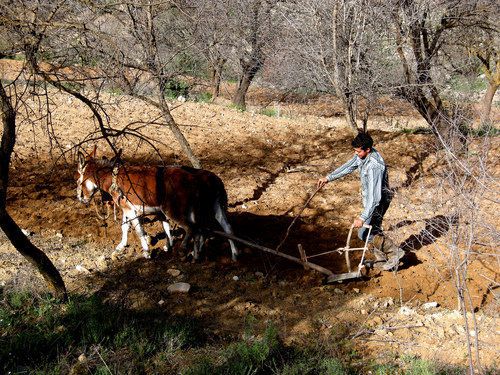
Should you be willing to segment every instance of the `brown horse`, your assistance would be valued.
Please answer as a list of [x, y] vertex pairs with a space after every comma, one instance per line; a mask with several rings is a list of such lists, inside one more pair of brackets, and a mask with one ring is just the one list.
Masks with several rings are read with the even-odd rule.
[[[147, 238], [141, 224], [141, 215], [162, 213], [165, 217], [162, 223], [169, 243], [164, 248], [168, 251], [173, 245], [168, 219], [172, 220], [185, 230], [186, 234], [181, 247], [186, 248], [189, 240], [194, 238], [194, 259], [198, 258], [203, 244], [206, 231], [217, 221], [226, 233], [232, 234], [232, 229], [227, 219], [227, 196], [223, 183], [219, 177], [209, 171], [187, 167], [161, 166], [133, 166], [115, 165], [107, 160], [99, 160], [95, 158], [96, 148], [87, 158], [79, 152], [78, 161], [77, 198], [83, 203], [88, 204], [97, 191], [109, 193], [115, 204], [122, 209], [122, 238], [115, 251], [121, 251], [127, 246], [130, 223], [134, 227], [140, 240], [144, 256], [149, 259], [150, 255]], [[236, 260], [238, 251], [233, 241], [229, 240], [232, 253], [232, 259]]]

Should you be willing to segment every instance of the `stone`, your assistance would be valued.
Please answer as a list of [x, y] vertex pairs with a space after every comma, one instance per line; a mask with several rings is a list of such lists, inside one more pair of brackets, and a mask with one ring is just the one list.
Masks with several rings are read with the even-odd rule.
[[239, 279], [239, 277], [235, 275], [235, 277], [234, 275], [232, 279], [235, 281], [238, 281]]
[[167, 289], [170, 293], [185, 293], [189, 292], [190, 288], [191, 287], [189, 283], [181, 282], [177, 283], [175, 283], [170, 285]]
[[344, 291], [338, 288], [335, 288], [334, 291], [334, 293], [339, 294], [344, 294]]
[[264, 274], [262, 272], [258, 271], [256, 273], [255, 271], [255, 276], [259, 277], [260, 278], [264, 277]]
[[422, 308], [427, 310], [429, 309], [438, 307], [440, 305], [436, 302], [427, 302], [429, 303], [424, 303], [422, 306]]
[[78, 361], [80, 362], [84, 362], [88, 359], [87, 358], [85, 354], [81, 354], [78, 358]]
[[28, 237], [29, 237], [34, 233], [30, 231], [25, 229], [22, 229], [23, 234]]
[[360, 289], [356, 288], [353, 288], [353, 291], [356, 293], [360, 293]]
[[399, 314], [408, 316], [411, 315], [415, 314], [415, 311], [412, 309], [406, 306], [402, 306], [399, 310]]
[[170, 276], [174, 277], [178, 277], [181, 273], [181, 271], [176, 269], [171, 268], [167, 270], [167, 272]]
[[90, 271], [86, 268], [80, 265], [78, 265], [74, 268], [78, 271], [82, 273], [90, 274]]

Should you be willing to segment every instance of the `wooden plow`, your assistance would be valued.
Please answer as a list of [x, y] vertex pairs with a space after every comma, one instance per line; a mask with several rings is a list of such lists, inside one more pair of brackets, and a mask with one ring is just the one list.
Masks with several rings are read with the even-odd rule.
[[[301, 265], [306, 269], [312, 269], [321, 273], [327, 276], [326, 282], [328, 283], [341, 282], [345, 280], [360, 278], [367, 274], [367, 269], [365, 265], [365, 256], [368, 249], [368, 240], [373, 226], [367, 225], [362, 226], [368, 229], [368, 233], [364, 246], [361, 248], [351, 248], [350, 245], [354, 225], [351, 225], [347, 239], [346, 246], [318, 254], [307, 256], [301, 244], [298, 244], [298, 249], [300, 256], [300, 258], [263, 246], [251, 242], [221, 231], [213, 231], [212, 233], [238, 242], [253, 248], [282, 257]], [[345, 259], [348, 272], [346, 273], [335, 274], [330, 270], [317, 264], [310, 262], [309, 259], [330, 254], [336, 252], [345, 255]], [[357, 267], [357, 270], [353, 271], [351, 267], [350, 254], [353, 251], [362, 251], [362, 255], [361, 260]]]

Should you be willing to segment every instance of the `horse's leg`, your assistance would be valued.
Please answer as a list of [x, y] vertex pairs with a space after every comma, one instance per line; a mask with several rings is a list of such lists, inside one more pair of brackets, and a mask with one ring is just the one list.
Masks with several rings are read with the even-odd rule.
[[195, 235], [194, 234], [193, 254], [193, 260], [198, 260], [199, 258], [204, 244], [205, 238], [204, 234], [200, 231], [197, 231]]
[[147, 236], [144, 231], [140, 221], [140, 218], [136, 215], [131, 221], [134, 228], [140, 240], [143, 251], [143, 256], [147, 259], [151, 258], [149, 251], [148, 241]]
[[190, 240], [193, 236], [193, 232], [191, 228], [192, 227], [186, 226], [182, 228], [185, 230], [185, 235], [183, 240], [181, 244], [181, 248], [184, 250], [187, 250], [188, 244]]
[[170, 250], [172, 250], [173, 246], [173, 238], [171, 234], [171, 230], [170, 225], [165, 215], [165, 220], [162, 221], [162, 223], [167, 239], [167, 243], [164, 247], [164, 250], [168, 252]]
[[[220, 223], [225, 233], [229, 234], [233, 234], [232, 228], [227, 218], [225, 210], [222, 207], [218, 198], [214, 204], [215, 216], [216, 220]], [[236, 262], [239, 252], [233, 240], [229, 239], [232, 255], [232, 260]]]
[[121, 241], [117, 246], [115, 250], [116, 251], [121, 251], [127, 246], [128, 240], [128, 232], [130, 228], [129, 216], [129, 212], [125, 210], [122, 210], [122, 223], [121, 227], [122, 231], [122, 237]]

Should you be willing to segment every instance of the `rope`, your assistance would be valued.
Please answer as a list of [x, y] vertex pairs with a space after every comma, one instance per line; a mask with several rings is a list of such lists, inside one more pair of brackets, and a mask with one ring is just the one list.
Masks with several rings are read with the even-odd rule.
[[99, 219], [106, 221], [109, 217], [110, 215], [109, 210], [109, 206], [106, 205], [106, 214], [105, 216], [101, 216], [98, 209], [98, 205], [95, 199], [93, 199], [95, 211]]
[[316, 189], [308, 199], [304, 205], [299, 212], [292, 221], [290, 225], [288, 227], [286, 233], [284, 237], [275, 250], [278, 251], [284, 243], [288, 237], [290, 233], [290, 231], [292, 227], [313, 198], [317, 193], [321, 190], [322, 186], [317, 188]]

